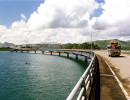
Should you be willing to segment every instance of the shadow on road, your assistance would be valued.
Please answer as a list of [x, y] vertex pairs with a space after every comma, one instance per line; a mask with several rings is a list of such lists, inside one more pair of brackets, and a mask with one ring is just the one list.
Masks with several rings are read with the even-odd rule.
[[122, 58], [126, 56], [124, 56], [110, 56], [113, 58]]

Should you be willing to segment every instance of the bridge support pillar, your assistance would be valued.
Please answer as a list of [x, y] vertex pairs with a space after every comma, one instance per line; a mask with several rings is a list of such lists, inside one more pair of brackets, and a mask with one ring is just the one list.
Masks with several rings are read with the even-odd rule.
[[81, 50], [81, 54], [82, 56], [82, 52]]
[[60, 53], [59, 51], [59, 55], [60, 57]]
[[33, 52], [36, 54], [36, 51]]
[[89, 53], [88, 59], [91, 59], [90, 56], [91, 53]]
[[67, 58], [69, 58], [69, 53], [67, 53]]
[[76, 59], [78, 59], [78, 55], [76, 53]]
[[44, 54], [44, 51], [42, 51], [42, 54]]
[[21, 52], [22, 53], [23, 53], [22, 49]]
[[51, 56], [52, 55], [52, 51], [50, 51]]
[[85, 57], [85, 62], [89, 61], [88, 60], [88, 57], [86, 55]]

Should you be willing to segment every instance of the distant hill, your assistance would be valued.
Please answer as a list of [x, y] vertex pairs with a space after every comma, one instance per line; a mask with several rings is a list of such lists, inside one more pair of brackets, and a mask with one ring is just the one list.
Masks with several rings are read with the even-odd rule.
[[123, 48], [128, 47], [130, 47], [130, 40], [128, 41], [123, 41], [116, 39], [113, 39], [109, 40], [101, 40], [93, 41], [93, 43], [98, 45], [103, 49], [107, 48], [107, 45], [111, 43], [112, 42], [118, 42]]
[[0, 43], [0, 48], [5, 47], [10, 47], [11, 45], [15, 45], [13, 43], [3, 42], [5, 43]]

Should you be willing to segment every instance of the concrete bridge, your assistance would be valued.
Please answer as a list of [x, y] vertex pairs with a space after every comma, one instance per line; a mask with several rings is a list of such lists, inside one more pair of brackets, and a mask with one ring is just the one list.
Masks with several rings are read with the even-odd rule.
[[53, 53], [58, 53], [59, 57], [61, 54], [62, 53], [68, 54], [67, 55], [68, 58], [70, 54], [76, 55], [75, 56], [75, 58], [78, 59], [78, 56], [84, 56], [85, 59], [84, 60], [86, 63], [88, 59], [92, 59], [92, 55], [93, 53], [89, 51], [78, 50], [78, 51], [73, 50], [69, 50], [65, 49], [67, 50], [61, 49], [63, 50], [59, 49], [49, 49], [51, 50], [43, 49], [31, 49], [17, 48], [12, 48], [12, 50], [10, 51], [15, 52], [13, 51], [17, 52], [21, 52], [21, 53], [25, 52], [29, 53], [30, 52], [34, 52], [36, 54], [39, 50], [42, 54], [46, 53], [50, 53], [51, 56]]
[[[110, 61], [107, 57], [107, 52], [105, 51], [96, 51], [92, 52], [84, 50], [52, 50], [34, 49], [29, 49], [13, 48], [13, 50], [12, 51], [24, 53], [22, 52], [32, 52], [37, 53], [37, 51], [41, 51], [43, 55], [45, 53], [50, 53], [50, 55], [54, 55], [52, 54], [57, 52], [60, 57], [62, 53], [65, 53], [68, 58], [70, 54], [74, 54], [76, 59], [78, 59], [79, 56], [83, 56], [85, 58], [84, 61], [88, 62], [88, 59], [91, 59], [91, 61], [88, 67], [81, 77], [77, 83], [74, 87], [72, 91], [69, 95], [66, 100], [73, 100], [76, 96], [77, 100], [130, 100], [129, 93], [130, 93], [129, 84], [130, 81], [127, 81], [124, 85], [124, 81], [119, 75], [119, 71], [117, 74], [117, 70], [115, 70], [116, 65], [114, 68], [111, 64], [110, 66]], [[127, 62], [128, 59], [125, 58]], [[114, 61], [114, 58], [111, 60]], [[130, 58], [129, 54], [128, 57], [129, 58]], [[121, 63], [125, 64], [124, 62]], [[130, 64], [128, 64], [129, 66], [130, 66]], [[121, 58], [120, 56], [119, 59]], [[112, 63], [114, 63], [113, 61]], [[128, 69], [130, 71], [129, 69], [130, 67]]]

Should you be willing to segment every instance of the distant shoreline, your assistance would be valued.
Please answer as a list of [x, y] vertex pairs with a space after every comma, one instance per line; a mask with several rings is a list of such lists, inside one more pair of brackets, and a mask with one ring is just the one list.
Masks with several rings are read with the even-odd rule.
[[12, 49], [8, 47], [2, 47], [1, 46], [0, 51], [10, 51]]
[[1, 51], [11, 51], [9, 50], [0, 50]]

